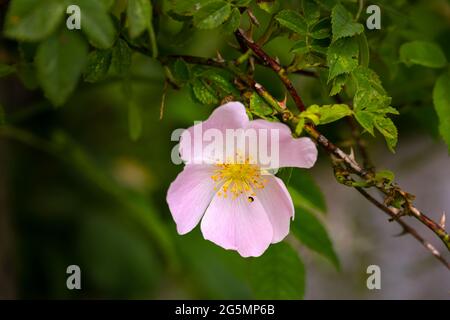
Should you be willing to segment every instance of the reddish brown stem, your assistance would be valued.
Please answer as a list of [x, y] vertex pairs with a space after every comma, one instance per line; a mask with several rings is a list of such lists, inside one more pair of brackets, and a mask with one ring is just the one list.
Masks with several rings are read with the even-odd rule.
[[254, 52], [255, 56], [259, 59], [262, 64], [269, 67], [276, 72], [293, 99], [296, 105], [300, 111], [304, 111], [306, 108], [304, 103], [294, 86], [290, 79], [288, 78], [287, 73], [283, 67], [274, 59], [267, 54], [265, 52], [260, 46], [251, 39], [247, 37], [241, 29], [239, 29], [234, 33], [239, 43], [241, 44], [243, 43]]
[[[267, 54], [261, 47], [251, 39], [247, 37], [241, 29], [234, 32], [236, 37], [240, 43], [245, 43], [262, 62], [262, 64], [267, 66], [277, 73], [280, 78], [293, 99], [300, 112], [305, 111], [305, 106], [300, 96], [287, 76], [285, 69], [274, 59]], [[349, 169], [364, 179], [368, 180], [373, 179], [373, 173], [367, 170], [362, 166], [358, 164], [355, 160], [333, 144], [313, 126], [308, 124], [305, 127], [305, 131], [321, 145], [328, 153], [332, 154], [343, 161]], [[450, 236], [440, 225], [422, 213], [413, 206], [409, 204], [408, 212], [432, 231], [442, 240], [442, 241], [450, 252]], [[386, 189], [382, 187], [377, 187], [382, 191], [386, 193]]]
[[411, 227], [398, 217], [398, 213], [396, 213], [391, 209], [384, 205], [376, 199], [365, 190], [359, 187], [355, 188], [368, 200], [377, 207], [388, 215], [395, 221], [403, 227], [403, 233], [407, 233], [413, 236], [417, 240], [437, 258], [441, 262], [450, 270], [450, 263], [445, 260], [440, 253], [436, 250], [434, 246], [417, 233], [417, 231]]

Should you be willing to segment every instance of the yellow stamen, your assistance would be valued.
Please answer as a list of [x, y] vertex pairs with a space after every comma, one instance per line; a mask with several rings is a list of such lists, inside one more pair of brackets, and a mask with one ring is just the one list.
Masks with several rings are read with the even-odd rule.
[[219, 196], [227, 197], [228, 191], [231, 195], [231, 199], [235, 199], [241, 195], [245, 195], [249, 202], [254, 202], [255, 189], [263, 189], [268, 181], [263, 178], [261, 168], [257, 165], [250, 162], [248, 158], [243, 161], [239, 161], [238, 163], [225, 163], [215, 164], [216, 168], [211, 178], [216, 183], [215, 190], [220, 190], [217, 194]]

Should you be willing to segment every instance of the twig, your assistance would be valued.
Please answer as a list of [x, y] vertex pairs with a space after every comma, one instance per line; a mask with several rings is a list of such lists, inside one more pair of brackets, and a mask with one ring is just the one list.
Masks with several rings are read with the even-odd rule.
[[303, 70], [298, 70], [291, 72], [292, 73], [314, 78], [318, 78], [319, 76], [315, 71]]
[[[356, 122], [352, 116], [348, 116], [350, 117], [346, 117], [347, 122], [350, 128], [351, 134], [354, 141], [363, 160], [363, 165], [364, 169], [369, 170], [367, 171], [373, 172], [375, 168], [372, 163], [363, 140], [361, 138], [361, 131], [360, 131]], [[338, 94], [334, 96], [335, 101], [340, 104], [344, 103], [344, 102], [340, 95]]]
[[290, 79], [288, 78], [286, 70], [274, 59], [264, 52], [260, 45], [256, 43], [244, 34], [243, 30], [239, 29], [235, 33], [236, 37], [240, 43], [245, 43], [245, 45], [253, 51], [257, 57], [261, 60], [262, 64], [267, 66], [276, 72], [280, 79], [283, 83], [293, 99], [300, 111], [304, 111], [306, 108], [304, 103], [301, 98], [297, 92]]
[[[413, 206], [411, 202], [408, 198], [408, 194], [397, 186], [396, 188], [398, 192], [402, 195], [406, 202], [405, 206], [406, 206], [401, 214], [404, 215], [410, 214], [435, 233], [442, 241], [449, 251], [450, 249], [450, 238], [449, 234], [445, 231], [445, 227], [431, 219], [426, 215]], [[358, 149], [363, 159], [363, 163], [364, 169], [368, 170], [370, 173], [374, 173], [374, 167], [370, 160], [370, 158], [363, 142], [360, 136], [360, 131], [359, 131], [354, 119], [351, 117], [347, 117], [348, 122], [351, 129], [351, 133], [358, 147]], [[383, 185], [380, 185], [376, 187], [383, 193], [388, 197], [390, 190]], [[343, 102], [340, 96], [338, 94], [335, 98], [338, 103], [342, 103]]]
[[[242, 30], [238, 29], [235, 33], [236, 38], [240, 41], [245, 43], [253, 51], [256, 56], [262, 60], [264, 65], [270, 67], [273, 71], [277, 73], [296, 104], [296, 105], [300, 112], [304, 110], [305, 107], [298, 93], [292, 83], [286, 75], [284, 68], [274, 59], [269, 56], [258, 44], [244, 35]], [[352, 158], [332, 143], [313, 126], [308, 123], [305, 127], [305, 131], [323, 147], [328, 153], [332, 154], [343, 161], [354, 173], [366, 180], [370, 180], [374, 178], [373, 173], [367, 170], [359, 164]], [[410, 213], [418, 220], [436, 234], [442, 241], [450, 252], [450, 235], [437, 223], [418, 210], [408, 202], [408, 213]], [[386, 188], [378, 187], [382, 192], [387, 193]]]
[[[226, 66], [224, 62], [211, 58], [206, 58], [193, 56], [183, 55], [169, 55], [171, 56], [167, 56], [167, 58], [172, 59], [181, 59], [190, 64], [196, 64], [203, 65], [220, 68], [226, 68]], [[164, 63], [166, 62], [165, 58], [160, 57], [162, 58], [159, 59]]]
[[374, 167], [371, 161], [369, 156], [364, 142], [361, 138], [361, 132], [358, 127], [353, 117], [347, 117], [346, 119], [348, 124], [350, 128], [351, 134], [354, 141], [362, 158], [363, 167], [367, 170], [370, 171], [374, 171]]
[[268, 91], [264, 89], [262, 85], [258, 83], [251, 77], [243, 73], [235, 64], [210, 58], [197, 57], [184, 55], [171, 55], [166, 58], [173, 59], [181, 59], [190, 64], [194, 64], [203, 65], [224, 69], [231, 72], [240, 80], [247, 86], [254, 90], [275, 110], [280, 113], [291, 112], [282, 108], [280, 104]]
[[418, 209], [409, 202], [407, 202], [407, 212], [405, 213], [409, 213], [423, 224], [433, 231], [442, 241], [446, 246], [449, 251], [450, 251], [450, 236], [441, 225], [430, 218], [425, 214]]
[[[265, 45], [271, 38], [271, 36], [276, 28], [276, 22], [274, 18], [272, 17], [262, 36], [258, 39], [256, 43], [261, 46]], [[248, 60], [252, 55], [252, 50], [247, 48], [246, 44], [244, 42], [240, 41], [239, 40], [240, 47], [242, 50], [243, 54], [239, 57], [236, 60], [236, 64], [241, 64]]]
[[365, 190], [359, 187], [354, 188], [359, 192], [369, 201], [392, 218], [394, 222], [395, 221], [402, 226], [404, 233], [409, 233], [437, 258], [441, 262], [450, 270], [450, 263], [446, 261], [435, 247], [418, 234], [418, 232], [398, 217], [398, 213], [395, 213], [394, 211], [377, 200]]
[[[183, 59], [186, 63], [206, 65], [227, 70], [231, 72], [246, 85], [257, 92], [271, 107], [280, 114], [283, 121], [294, 128], [299, 119], [288, 110], [281, 108], [278, 102], [262, 85], [258, 83], [252, 78], [241, 72], [234, 64], [209, 58], [196, 57], [181, 55], [169, 57], [173, 59]], [[364, 178], [369, 179], [373, 176], [348, 155], [331, 142], [311, 125], [305, 125], [305, 131], [329, 153], [333, 155], [342, 161], [355, 173]], [[370, 197], [366, 197], [369, 201], [385, 212], [389, 211], [391, 216], [403, 226], [405, 231], [412, 234], [414, 238], [420, 242], [441, 262], [448, 268], [449, 264], [435, 248], [427, 243], [417, 232], [403, 221], [390, 209], [385, 205], [372, 197], [363, 188], [357, 188], [365, 197], [366, 193]]]
[[[234, 64], [209, 58], [196, 57], [180, 55], [181, 56], [171, 56], [171, 58], [178, 58], [182, 59], [188, 63], [205, 65], [225, 69], [234, 73], [241, 81], [254, 90], [279, 113], [280, 113], [283, 121], [293, 126], [298, 122], [298, 118], [288, 110], [282, 108], [278, 102], [262, 85], [258, 83], [252, 78], [242, 73]], [[373, 173], [367, 170], [347, 154], [335, 145], [317, 130], [314, 126], [307, 124], [304, 129], [312, 138], [328, 152], [344, 162], [349, 169], [354, 173], [366, 180], [373, 180]], [[410, 204], [410, 211], [412, 215], [436, 234], [443, 242], [450, 251], [450, 238], [447, 232], [438, 224]], [[387, 190], [380, 188], [383, 193], [387, 194]]]

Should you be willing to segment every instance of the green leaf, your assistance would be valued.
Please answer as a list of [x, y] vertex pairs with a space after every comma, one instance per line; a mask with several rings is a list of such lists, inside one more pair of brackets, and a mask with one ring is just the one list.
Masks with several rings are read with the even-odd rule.
[[310, 211], [317, 211], [322, 213], [326, 213], [327, 209], [325, 197], [320, 188], [315, 181], [313, 177], [308, 171], [300, 169], [294, 169], [291, 175], [290, 182], [291, 188], [288, 189], [295, 195], [292, 195], [294, 205], [299, 207], [304, 208]]
[[381, 108], [380, 108], [374, 111], [375, 112], [382, 114], [391, 114], [398, 115], [400, 114], [397, 109], [396, 109], [393, 107], [387, 106], [389, 107]]
[[357, 90], [368, 90], [372, 89], [376, 91], [381, 95], [387, 95], [378, 76], [374, 71], [366, 67], [359, 66], [352, 74], [356, 83]]
[[318, 116], [318, 120], [317, 124], [321, 125], [330, 123], [338, 120], [346, 116], [352, 115], [352, 111], [348, 105], [344, 104], [336, 104], [332, 105], [322, 105], [324, 106], [315, 105], [309, 106], [306, 112], [314, 113]]
[[[183, 257], [183, 268], [189, 271], [191, 281], [203, 292], [218, 299], [248, 299], [252, 297], [247, 277], [249, 266], [249, 259], [244, 259], [236, 253], [225, 250], [213, 244], [208, 241], [204, 241], [197, 230], [196, 230], [185, 237], [175, 237], [180, 257]], [[208, 263], [204, 262], [204, 257], [208, 257]]]
[[39, 86], [37, 76], [35, 63], [27, 62], [26, 62], [19, 64], [17, 67], [17, 74], [20, 79], [24, 85], [28, 90], [34, 90], [38, 88]]
[[391, 101], [391, 98], [385, 95], [380, 94], [379, 92], [371, 88], [366, 89], [361, 89], [357, 91], [354, 97], [354, 110], [358, 111], [363, 109], [367, 111], [379, 113], [382, 110], [387, 110], [386, 107], [388, 107]]
[[192, 15], [182, 15], [171, 9], [167, 11], [167, 15], [174, 20], [180, 22], [186, 23], [190, 23], [192, 20]]
[[311, 37], [314, 39], [319, 40], [328, 38], [330, 34], [330, 30], [327, 28], [322, 28], [324, 29], [320, 29], [313, 31], [312, 30]]
[[354, 111], [365, 110], [378, 113], [396, 113], [395, 109], [388, 107], [391, 102], [391, 98], [387, 96], [379, 78], [371, 69], [360, 66], [352, 73], [357, 90], [354, 97]]
[[211, 29], [215, 28], [219, 26], [228, 19], [231, 13], [231, 5], [225, 1], [219, 0], [209, 2], [203, 6], [195, 13], [193, 22], [196, 27], [200, 29]]
[[326, 10], [331, 11], [332, 9], [340, 0], [313, 0], [316, 2], [321, 6], [326, 9]]
[[303, 117], [300, 117], [300, 118], [295, 128], [295, 130], [294, 132], [297, 137], [299, 137], [303, 131], [306, 121], [307, 120]]
[[386, 181], [389, 185], [390, 184], [394, 181], [395, 177], [394, 173], [392, 171], [387, 170], [383, 170], [376, 172], [374, 180], [385, 183]]
[[[307, 68], [314, 68], [319, 66], [323, 66], [327, 63], [326, 62], [323, 57], [312, 52], [307, 52], [309, 53], [304, 54], [293, 62], [296, 69], [297, 70], [303, 70]], [[317, 51], [318, 47], [313, 45], [309, 48], [314, 51]]]
[[47, 97], [51, 100], [54, 105], [58, 106], [63, 104], [74, 90], [85, 65], [87, 58], [87, 44], [77, 33], [66, 31], [58, 35], [54, 35], [40, 44], [37, 51], [35, 62], [39, 81]]
[[241, 19], [241, 14], [237, 8], [234, 8], [231, 13], [230, 17], [223, 25], [223, 29], [228, 33], [232, 33], [238, 29], [240, 25]]
[[273, 112], [272, 108], [256, 93], [255, 92], [251, 94], [250, 101], [250, 111], [255, 114], [261, 116], [266, 116], [272, 114]]
[[307, 44], [306, 41], [302, 40], [298, 40], [291, 49], [291, 52], [299, 54], [304, 54], [310, 52], [310, 48], [311, 49]]
[[374, 126], [385, 138], [389, 149], [393, 152], [397, 143], [398, 135], [397, 130], [392, 120], [387, 117], [387, 114], [398, 114], [398, 111], [394, 108], [390, 106], [391, 98], [387, 96], [385, 91], [381, 84], [381, 82], [375, 72], [367, 68], [360, 66], [353, 73], [353, 77], [357, 90], [354, 97], [353, 104], [356, 119], [365, 130], [374, 136]]
[[330, 96], [333, 96], [340, 93], [347, 82], [349, 77], [349, 75], [347, 74], [343, 74], [336, 76], [332, 81], [332, 87], [330, 92]]
[[318, 21], [320, 17], [320, 8], [318, 4], [316, 2], [308, 0], [302, 0], [302, 5], [304, 16], [308, 25], [312, 25]]
[[443, 52], [440, 47], [436, 44], [432, 42], [422, 41], [414, 41], [403, 44], [400, 49], [400, 60], [404, 63], [408, 65], [414, 64], [421, 65], [426, 67], [435, 68], [441, 68], [447, 65], [447, 60]]
[[360, 59], [360, 65], [364, 67], [368, 67], [369, 66], [370, 56], [369, 47], [367, 39], [364, 33], [361, 34], [357, 36], [357, 37], [359, 45]]
[[188, 66], [185, 62], [185, 61], [181, 59], [177, 59], [174, 64], [174, 76], [178, 79], [183, 82], [188, 81], [190, 78], [190, 71]]
[[6, 17], [5, 30], [5, 35], [8, 37], [24, 41], [39, 41], [51, 35], [62, 21], [66, 8], [63, 2], [56, 0], [48, 0], [44, 1], [40, 0], [12, 0]]
[[146, 30], [147, 30], [151, 23], [152, 19], [152, 6], [151, 1], [147, 0], [128, 0], [127, 17], [128, 20], [130, 37], [135, 38], [142, 34]]
[[374, 130], [374, 114], [370, 112], [366, 111], [356, 111], [355, 113], [355, 117], [359, 124], [372, 135], [374, 136], [375, 135]]
[[89, 0], [69, 0], [80, 7], [82, 15], [81, 22], [81, 30], [85, 33], [92, 44], [94, 46], [101, 49], [106, 49], [113, 46], [116, 35], [116, 31], [107, 9], [101, 2]]
[[214, 93], [209, 86], [207, 86], [204, 82], [199, 79], [194, 79], [191, 83], [191, 88], [194, 96], [200, 103], [209, 105], [210, 104], [218, 104], [219, 102], [218, 98], [217, 97]]
[[132, 100], [130, 100], [128, 108], [129, 133], [131, 139], [134, 141], [138, 140], [142, 134], [142, 120], [141, 109], [139, 105], [135, 102]]
[[354, 22], [351, 13], [347, 11], [343, 5], [338, 4], [333, 8], [331, 18], [332, 16], [332, 24], [333, 42], [341, 38], [354, 36], [354, 35], [362, 33], [365, 30], [362, 24]]
[[[323, 55], [326, 55], [328, 49], [329, 48], [314, 44], [314, 41], [313, 44], [312, 43], [311, 48], [312, 52], [319, 53]], [[318, 61], [322, 61], [323, 60], [322, 58], [318, 58]], [[318, 66], [325, 64], [325, 62], [323, 63], [319, 63]]]
[[4, 77], [13, 73], [16, 71], [16, 68], [13, 66], [5, 64], [0, 63], [0, 78], [3, 77]]
[[287, 244], [282, 242], [282, 243], [271, 245], [265, 253], [261, 257], [252, 259], [250, 263], [250, 275], [251, 285], [257, 299], [302, 299], [305, 292], [305, 269], [304, 265], [296, 251]]
[[238, 0], [234, 1], [235, 5], [239, 7], [248, 7], [249, 5], [252, 1], [253, 0]]
[[230, 95], [239, 96], [239, 91], [235, 87], [231, 81], [221, 74], [214, 70], [210, 69], [202, 74], [202, 77], [205, 83], [215, 92], [218, 97], [224, 97]]
[[182, 47], [191, 43], [192, 43], [194, 36], [192, 20], [191, 16], [189, 21], [184, 21], [180, 30], [180, 31], [173, 36], [173, 41], [171, 41], [172, 46], [177, 47]]
[[212, 0], [169, 0], [171, 4], [172, 10], [179, 15], [186, 16], [191, 16], [195, 14], [200, 8], [204, 6], [209, 2]]
[[449, 148], [450, 153], [450, 75], [447, 73], [440, 76], [435, 84], [433, 91], [433, 99], [434, 107], [439, 118], [439, 131], [444, 140]]
[[342, 74], [347, 73], [351, 73], [358, 65], [359, 48], [357, 40], [354, 38], [344, 38], [336, 41], [332, 43], [328, 49], [327, 57], [327, 61], [329, 68], [329, 74], [328, 81], [330, 81], [336, 77]]
[[118, 40], [112, 50], [112, 56], [111, 67], [114, 72], [119, 76], [123, 76], [127, 75], [131, 66], [131, 56], [132, 52], [127, 43], [123, 39], [118, 39]]
[[111, 50], [95, 50], [90, 53], [88, 57], [86, 69], [84, 73], [84, 81], [94, 83], [103, 80], [106, 76], [110, 67], [112, 58], [112, 54]]
[[392, 120], [386, 117], [382, 116], [379, 115], [374, 118], [374, 122], [375, 126], [383, 135], [391, 152], [395, 152], [394, 148], [397, 145], [398, 135], [397, 129], [395, 125]]
[[295, 11], [286, 9], [279, 12], [275, 17], [276, 20], [283, 26], [296, 33], [301, 34], [303, 35], [307, 33], [307, 25], [305, 20], [304, 17]]
[[282, 180], [286, 186], [289, 186], [291, 177], [292, 177], [293, 168], [291, 167], [283, 167], [285, 168], [280, 168], [276, 174], [276, 176]]
[[276, 12], [278, 10], [279, 6], [279, 1], [277, 0], [256, 0], [257, 4], [261, 9], [270, 14], [272, 14]]
[[[320, 40], [326, 39], [331, 37], [331, 31], [332, 27], [331, 24], [331, 20], [329, 17], [325, 17], [311, 25], [309, 25], [309, 36], [313, 38], [313, 39]], [[321, 40], [320, 45], [325, 45], [328, 47], [329, 43], [328, 39], [327, 41], [322, 41]], [[317, 42], [319, 41], [314, 41]]]
[[327, 231], [320, 221], [315, 215], [304, 209], [296, 207], [295, 219], [291, 224], [293, 234], [307, 247], [323, 256], [327, 259], [339, 270], [340, 266], [339, 260]]

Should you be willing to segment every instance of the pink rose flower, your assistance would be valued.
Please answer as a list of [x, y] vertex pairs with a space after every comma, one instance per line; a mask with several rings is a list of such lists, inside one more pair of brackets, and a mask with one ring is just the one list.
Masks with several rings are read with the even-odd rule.
[[[167, 202], [180, 235], [190, 232], [201, 220], [201, 230], [204, 238], [228, 250], [236, 250], [242, 257], [257, 256], [263, 254], [270, 244], [282, 241], [289, 234], [290, 221], [294, 216], [294, 206], [290, 195], [283, 181], [271, 173], [271, 169], [286, 167], [311, 168], [317, 159], [317, 148], [309, 138], [293, 138], [290, 129], [282, 123], [259, 120], [250, 121], [243, 105], [238, 102], [231, 102], [217, 108], [207, 120], [184, 131], [180, 141], [180, 154], [185, 164], [184, 169], [171, 184], [168, 190]], [[204, 132], [209, 129], [215, 129], [224, 136], [227, 129], [240, 130], [253, 130], [258, 132], [258, 148], [261, 148], [261, 140], [269, 150], [272, 140], [264, 139], [259, 135], [260, 129], [271, 131], [275, 130], [278, 144], [277, 154], [270, 154], [277, 157], [277, 168], [264, 165], [251, 159], [255, 155], [247, 149], [236, 152], [237, 159], [221, 160], [213, 157], [211, 150], [195, 148], [195, 131], [200, 125]]]

